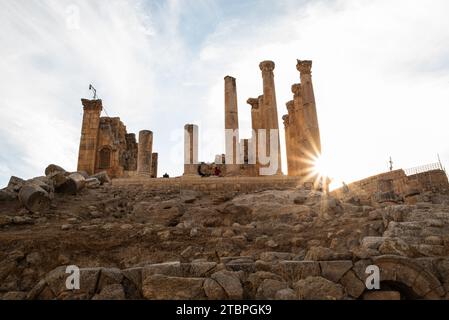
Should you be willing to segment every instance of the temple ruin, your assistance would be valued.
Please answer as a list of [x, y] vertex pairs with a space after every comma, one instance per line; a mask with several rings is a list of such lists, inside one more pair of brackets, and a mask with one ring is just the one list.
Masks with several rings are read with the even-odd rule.
[[93, 100], [81, 99], [84, 109], [77, 170], [85, 172], [89, 175], [106, 171], [111, 178], [118, 178], [130, 176], [137, 174], [146, 175], [150, 177], [157, 177], [157, 165], [158, 157], [157, 153], [153, 153], [153, 132], [144, 130], [139, 133], [139, 142], [136, 141], [136, 135], [133, 133], [127, 133], [126, 127], [118, 117], [101, 117], [101, 113], [103, 109], [102, 100]]
[[[274, 75], [275, 63], [271, 61], [262, 61], [259, 66], [262, 73], [263, 93], [257, 98], [250, 98], [246, 101], [251, 107], [252, 137], [245, 139], [239, 139], [239, 127], [236, 79], [230, 76], [224, 78], [225, 141], [226, 145], [225, 155], [217, 155], [214, 162], [207, 164], [198, 161], [198, 139], [197, 134], [198, 126], [191, 124], [185, 126], [185, 156], [186, 162], [184, 176], [200, 175], [205, 176], [213, 175], [250, 177], [283, 175], [277, 103]], [[302, 177], [304, 181], [313, 181], [317, 178], [314, 173], [314, 162], [319, 156], [321, 152], [321, 145], [317, 113], [311, 74], [312, 61], [297, 61], [297, 69], [300, 73], [301, 84], [296, 84], [291, 87], [294, 94], [293, 100], [287, 103], [288, 115], [284, 116], [288, 172], [288, 176], [297, 177]], [[275, 160], [275, 171], [268, 170], [272, 160]], [[270, 158], [270, 164], [266, 160]]]

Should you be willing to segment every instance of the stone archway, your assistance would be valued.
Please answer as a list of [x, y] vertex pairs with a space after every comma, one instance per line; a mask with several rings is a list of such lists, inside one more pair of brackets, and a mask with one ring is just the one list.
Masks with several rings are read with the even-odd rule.
[[109, 169], [111, 166], [111, 161], [112, 151], [110, 147], [106, 146], [104, 147], [102, 147], [99, 152], [99, 169]]
[[399, 292], [403, 299], [440, 299], [445, 295], [445, 291], [441, 283], [433, 274], [429, 272], [409, 258], [391, 255], [387, 255], [374, 258], [372, 263], [380, 268], [381, 289], [391, 290]]

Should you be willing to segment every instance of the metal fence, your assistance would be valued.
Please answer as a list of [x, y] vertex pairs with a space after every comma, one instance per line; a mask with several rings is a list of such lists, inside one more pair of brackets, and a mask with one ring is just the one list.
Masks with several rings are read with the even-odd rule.
[[443, 170], [444, 172], [444, 169], [441, 163], [437, 162], [438, 163], [433, 163], [416, 167], [407, 169], [404, 170], [407, 176], [418, 174], [430, 171], [437, 170]]

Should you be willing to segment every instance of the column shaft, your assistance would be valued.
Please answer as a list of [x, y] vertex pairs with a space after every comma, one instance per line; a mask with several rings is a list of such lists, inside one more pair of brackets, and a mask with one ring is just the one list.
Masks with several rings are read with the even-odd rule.
[[[225, 129], [228, 130], [230, 129], [235, 130], [239, 130], [238, 117], [237, 90], [236, 85], [236, 79], [232, 77], [228, 76], [225, 79]], [[239, 138], [238, 134], [232, 137], [226, 134], [226, 154], [233, 153], [232, 163], [234, 165], [238, 163], [238, 150]]]
[[188, 124], [184, 128], [184, 175], [198, 175], [198, 125]]
[[97, 149], [98, 145], [98, 139], [100, 119], [102, 108], [102, 100], [92, 100], [82, 99], [83, 109], [84, 110], [80, 142], [77, 169], [79, 171], [84, 171], [91, 175], [95, 173]]
[[302, 93], [303, 104], [304, 108], [305, 130], [309, 144], [310, 152], [314, 157], [318, 157], [321, 153], [321, 144], [319, 127], [317, 113], [316, 105], [313, 86], [312, 79], [311, 71], [312, 65], [312, 61], [302, 61], [298, 60], [297, 69], [300, 73]]
[[[266, 129], [270, 130], [274, 129], [279, 131], [278, 113], [277, 108], [276, 95], [275, 88], [274, 75], [273, 71], [275, 67], [274, 62], [270, 61], [262, 61], [259, 66], [262, 72], [263, 84], [263, 94], [264, 108], [266, 113], [264, 114], [267, 127]], [[278, 148], [277, 152], [278, 158], [278, 163], [277, 174], [282, 174], [281, 153], [280, 138], [278, 133]], [[267, 132], [267, 141], [268, 146], [267, 153], [270, 152], [269, 143], [270, 132]]]
[[151, 161], [152, 159], [151, 168], [151, 177], [153, 178], [157, 178], [158, 176], [158, 153], [152, 153], [152, 156]]
[[139, 132], [138, 153], [137, 173], [147, 173], [151, 175], [152, 159], [153, 135], [152, 131], [144, 130]]

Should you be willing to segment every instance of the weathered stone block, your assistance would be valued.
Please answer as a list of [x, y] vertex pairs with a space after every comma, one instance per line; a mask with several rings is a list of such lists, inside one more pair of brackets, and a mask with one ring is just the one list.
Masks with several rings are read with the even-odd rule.
[[238, 300], [243, 298], [243, 288], [240, 280], [236, 273], [227, 271], [220, 271], [215, 273], [210, 277], [214, 280], [224, 289], [229, 299]]
[[352, 261], [321, 261], [319, 262], [321, 269], [321, 276], [329, 280], [337, 283], [343, 276], [345, 274], [351, 269], [353, 265]]
[[308, 277], [308, 278], [300, 280], [294, 284], [293, 288], [296, 292], [300, 300], [340, 300], [344, 298], [344, 290], [342, 286], [321, 277]]
[[158, 274], [150, 275], [144, 278], [142, 288], [142, 293], [145, 298], [151, 300], [188, 300], [205, 299], [206, 297], [203, 288], [204, 278], [192, 278], [174, 277]]
[[313, 276], [317, 276], [321, 275], [320, 267], [318, 262], [310, 261], [281, 261], [278, 265], [273, 267], [275, 273], [279, 274], [284, 279], [290, 283], [293, 283], [305, 278]]

